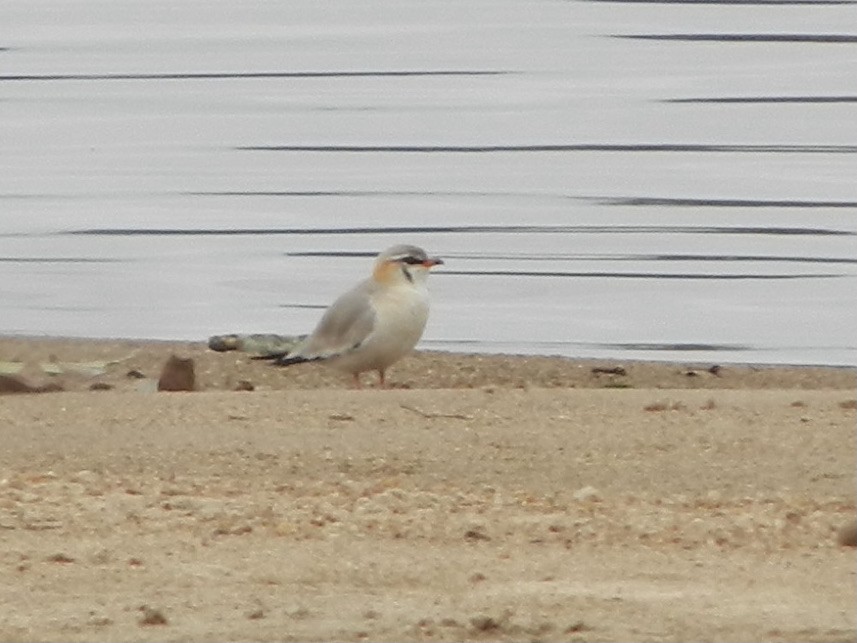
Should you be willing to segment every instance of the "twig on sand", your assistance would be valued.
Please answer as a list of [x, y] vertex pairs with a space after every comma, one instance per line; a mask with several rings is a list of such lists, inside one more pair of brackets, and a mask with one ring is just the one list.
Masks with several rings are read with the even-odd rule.
[[450, 419], [471, 420], [474, 418], [468, 415], [455, 413], [451, 414], [441, 413], [431, 413], [423, 411], [415, 407], [409, 406], [404, 404], [400, 404], [400, 407], [406, 410], [410, 411], [427, 419]]

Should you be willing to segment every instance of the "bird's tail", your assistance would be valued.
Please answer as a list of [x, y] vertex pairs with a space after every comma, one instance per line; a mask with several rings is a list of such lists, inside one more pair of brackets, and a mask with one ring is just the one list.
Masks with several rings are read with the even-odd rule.
[[289, 352], [285, 351], [269, 353], [261, 355], [257, 355], [251, 356], [251, 360], [269, 360], [271, 361], [278, 360], [287, 356]]
[[289, 353], [285, 352], [281, 352], [255, 356], [250, 359], [257, 360], [269, 360], [273, 366], [289, 366], [302, 363], [318, 361], [326, 358], [323, 356], [310, 357], [298, 356], [289, 356]]
[[301, 356], [294, 356], [290, 357], [287, 355], [281, 355], [271, 363], [276, 366], [288, 366], [308, 362], [315, 361], [319, 358], [308, 358]]

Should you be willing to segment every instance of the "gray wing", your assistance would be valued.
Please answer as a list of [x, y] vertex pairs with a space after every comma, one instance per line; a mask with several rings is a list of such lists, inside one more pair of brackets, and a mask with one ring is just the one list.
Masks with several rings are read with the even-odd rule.
[[376, 315], [370, 301], [371, 296], [377, 286], [372, 279], [359, 283], [354, 289], [343, 294], [327, 309], [313, 333], [289, 357], [298, 356], [309, 360], [316, 359], [324, 359], [345, 353], [357, 347], [370, 335], [374, 328]]

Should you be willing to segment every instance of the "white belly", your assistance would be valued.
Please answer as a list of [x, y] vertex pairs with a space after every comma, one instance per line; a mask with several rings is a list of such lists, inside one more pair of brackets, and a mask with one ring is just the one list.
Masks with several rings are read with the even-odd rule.
[[369, 337], [356, 350], [330, 361], [332, 365], [351, 374], [371, 370], [384, 370], [413, 350], [423, 333], [428, 318], [429, 308], [428, 292], [424, 287], [420, 288], [411, 286], [389, 290], [384, 293], [383, 299], [374, 302], [377, 316], [375, 328]]

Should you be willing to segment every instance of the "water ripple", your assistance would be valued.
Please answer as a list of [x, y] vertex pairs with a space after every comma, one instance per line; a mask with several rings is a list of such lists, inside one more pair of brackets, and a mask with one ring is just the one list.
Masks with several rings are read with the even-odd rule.
[[0, 262], [7, 263], [121, 263], [128, 261], [124, 259], [96, 258], [75, 257], [0, 257]]
[[667, 41], [704, 42], [751, 42], [774, 43], [817, 43], [850, 44], [857, 43], [857, 35], [845, 34], [766, 34], [612, 34], [612, 38]]
[[461, 146], [451, 145], [288, 145], [253, 146], [239, 146], [233, 149], [244, 151], [305, 152], [366, 153], [496, 153], [571, 152], [677, 152], [784, 153], [788, 154], [801, 153], [841, 153], [850, 154], [857, 153], [857, 145], [806, 145], [712, 144], [651, 144], [647, 143], [631, 144], [610, 144], [593, 143], [587, 144], [498, 145]]
[[660, 102], [669, 103], [712, 103], [735, 104], [749, 103], [758, 104], [774, 104], [783, 103], [806, 104], [843, 103], [852, 103], [857, 102], [857, 96], [851, 95], [842, 95], [838, 96], [771, 96], [737, 97], [694, 98], [674, 99], [667, 99]]
[[486, 76], [510, 74], [515, 72], [499, 70], [378, 70], [374, 71], [284, 72], [280, 71], [262, 72], [219, 72], [131, 74], [127, 73], [103, 74], [74, 74], [0, 75], [0, 81], [103, 81], [126, 80], [195, 80], [284, 78], [297, 79], [308, 78], [403, 77], [426, 76]]
[[765, 274], [743, 273], [721, 274], [693, 273], [655, 273], [643, 272], [583, 271], [522, 271], [500, 270], [467, 271], [444, 270], [437, 274], [464, 276], [514, 277], [583, 278], [638, 279], [724, 280], [775, 280], [820, 279], [835, 278], [845, 276], [841, 274]]
[[805, 5], [821, 6], [828, 5], [842, 5], [855, 4], [855, 0], [582, 0], [584, 1], [596, 3], [655, 4], [681, 4], [704, 5], [708, 4], [717, 5], [778, 5], [782, 6]]
[[[729, 208], [734, 207], [773, 208], [857, 208], [857, 201], [758, 199], [704, 198], [682, 197], [654, 197], [632, 196], [627, 197], [605, 196], [587, 196], [528, 192], [472, 191], [452, 191], [340, 190], [330, 189], [325, 190], [263, 191], [215, 191], [181, 192], [181, 196], [227, 197], [274, 197], [291, 198], [338, 197], [361, 198], [392, 197], [416, 197], [435, 196], [469, 198], [495, 198], [500, 197], [572, 199], [591, 202], [608, 206], [654, 206], [677, 207], [706, 207]], [[0, 195], [1, 199], [8, 195]]]
[[[676, 262], [746, 262], [791, 263], [846, 264], [857, 264], [857, 258], [829, 257], [807, 257], [776, 255], [712, 255], [690, 254], [628, 254], [616, 255], [604, 254], [598, 255], [590, 254], [568, 253], [563, 254], [551, 253], [531, 254], [519, 253], [444, 253], [444, 259], [469, 261], [473, 260], [484, 261], [524, 261], [528, 262], [587, 261]], [[373, 258], [377, 253], [358, 251], [301, 251], [284, 253], [288, 257], [323, 258]]]
[[222, 229], [129, 229], [101, 228], [66, 231], [55, 234], [64, 235], [118, 236], [225, 236], [248, 235], [293, 235], [412, 234], [467, 234], [482, 233], [519, 234], [523, 233], [546, 234], [568, 233], [579, 234], [721, 234], [756, 235], [839, 236], [856, 236], [857, 232], [820, 228], [739, 226], [735, 227], [689, 226], [578, 226], [569, 225], [510, 226], [467, 225], [463, 226], [419, 226], [336, 228], [244, 228]]
[[693, 198], [643, 197], [590, 197], [603, 205], [622, 206], [717, 207], [744, 207], [809, 208], [857, 208], [857, 201], [831, 201], [767, 199], [727, 199]]

